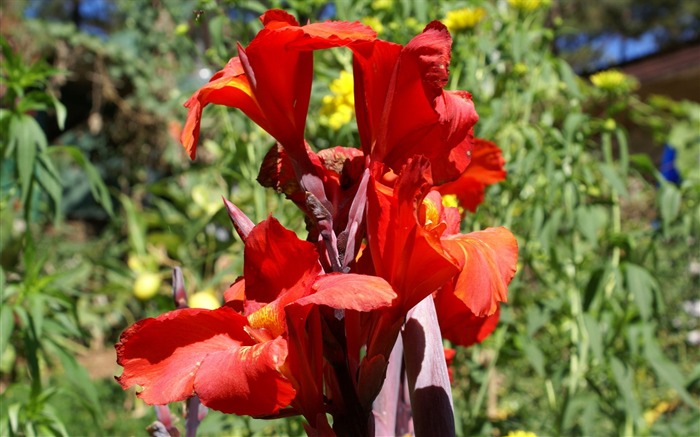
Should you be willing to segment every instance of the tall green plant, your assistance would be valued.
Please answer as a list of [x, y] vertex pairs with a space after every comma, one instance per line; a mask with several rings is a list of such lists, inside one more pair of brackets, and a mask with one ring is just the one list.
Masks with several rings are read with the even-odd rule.
[[[0, 153], [3, 158], [3, 185], [0, 194], [0, 211], [2, 215], [2, 265], [0, 269], [0, 286], [2, 293], [0, 316], [0, 348], [3, 375], [9, 375], [9, 386], [2, 394], [2, 421], [0, 425], [0, 435], [68, 435], [62, 418], [56, 414], [52, 404], [62, 395], [72, 395], [97, 419], [101, 413], [96, 394], [85, 370], [79, 366], [74, 356], [75, 341], [85, 337], [77, 317], [77, 285], [85, 281], [90, 268], [85, 265], [59, 270], [52, 273], [47, 272], [47, 261], [51, 252], [40, 246], [43, 239], [36, 239], [37, 225], [43, 224], [42, 216], [45, 196], [51, 200], [55, 219], [60, 218], [62, 190], [61, 178], [56, 161], [59, 154], [69, 155], [85, 171], [95, 197], [111, 215], [111, 202], [107, 191], [97, 171], [77, 148], [68, 146], [49, 147], [46, 135], [34, 116], [38, 111], [55, 110], [59, 126], [63, 127], [66, 115], [64, 106], [47, 89], [48, 79], [57, 72], [42, 61], [26, 64], [19, 54], [15, 53], [5, 39], [0, 38], [3, 59], [1, 71], [2, 85], [5, 90], [0, 111]], [[48, 386], [46, 371], [61, 372], [69, 384], [59, 387]]]

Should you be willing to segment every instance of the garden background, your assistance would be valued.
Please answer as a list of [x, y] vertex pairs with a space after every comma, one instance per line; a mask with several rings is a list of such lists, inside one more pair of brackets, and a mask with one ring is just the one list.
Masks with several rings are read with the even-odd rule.
[[[258, 168], [273, 140], [237, 111], [215, 106], [205, 110], [202, 144], [196, 161], [190, 161], [177, 141], [185, 117], [184, 100], [236, 54], [236, 41], [246, 45], [261, 26], [256, 17], [270, 7], [283, 7], [304, 22], [329, 19], [362, 20], [386, 39], [404, 44], [432, 19], [444, 20], [454, 37], [449, 88], [471, 91], [480, 117], [476, 135], [496, 142], [503, 150], [509, 177], [488, 189], [485, 202], [462, 222], [465, 232], [504, 224], [519, 238], [520, 260], [497, 331], [482, 344], [456, 352], [453, 389], [458, 436], [501, 436], [521, 429], [540, 435], [700, 435], [700, 242], [700, 105], [639, 93], [635, 78], [611, 71], [589, 75], [619, 60], [605, 50], [615, 34], [630, 42], [650, 33], [659, 51], [699, 38], [700, 7], [684, 1], [673, 7], [657, 1], [552, 2], [535, 0], [482, 1], [340, 0], [237, 1], [233, 0], [3, 0], [1, 16], [0, 149], [0, 226], [2, 307], [0, 313], [0, 435], [143, 435], [156, 414], [130, 391], [125, 393], [112, 377], [119, 372], [113, 347], [121, 331], [135, 321], [173, 309], [169, 278], [173, 267], [182, 266], [192, 306], [218, 306], [224, 289], [242, 272], [242, 245], [233, 232], [220, 197], [230, 199], [257, 223], [270, 211], [286, 226], [305, 236], [301, 214], [279, 194], [256, 184]], [[351, 54], [334, 48], [317, 53], [307, 136], [317, 148], [359, 143], [352, 108]], [[297, 419], [269, 422], [210, 412], [200, 427], [200, 435], [299, 435], [304, 431]]]

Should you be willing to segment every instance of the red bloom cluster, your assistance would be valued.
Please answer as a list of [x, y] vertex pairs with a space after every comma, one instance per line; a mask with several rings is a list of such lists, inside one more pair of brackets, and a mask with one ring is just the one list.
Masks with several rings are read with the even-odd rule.
[[[234, 206], [226, 203], [235, 226], [244, 243], [244, 275], [225, 292], [226, 305], [216, 310], [182, 309], [136, 323], [125, 331], [117, 345], [118, 361], [125, 369], [118, 380], [123, 387], [142, 386], [139, 396], [150, 404], [165, 404], [197, 395], [204, 405], [224, 412], [261, 417], [303, 414], [310, 434], [367, 433], [372, 428], [352, 421], [366, 422], [385, 375], [389, 356], [408, 310], [432, 294], [443, 337], [463, 346], [481, 341], [493, 331], [517, 263], [517, 241], [507, 229], [497, 227], [467, 234], [459, 233], [460, 210], [443, 205], [442, 195], [455, 194], [463, 208], [473, 211], [482, 200], [485, 186], [505, 178], [500, 150], [492, 143], [472, 137], [478, 117], [468, 92], [443, 90], [448, 78], [451, 38], [443, 24], [434, 21], [405, 46], [379, 40], [371, 29], [357, 22], [327, 22], [302, 25], [284, 11], [270, 10], [260, 18], [264, 26], [253, 41], [187, 101], [188, 115], [181, 141], [191, 157], [195, 157], [203, 108], [210, 103], [239, 108], [278, 141], [266, 155], [257, 180], [286, 194], [308, 215], [309, 238], [304, 242], [271, 217], [255, 225]], [[354, 54], [355, 107], [361, 148], [338, 147], [315, 152], [303, 137], [313, 74], [313, 50], [343, 46]], [[327, 412], [334, 416], [333, 430], [326, 419]]]

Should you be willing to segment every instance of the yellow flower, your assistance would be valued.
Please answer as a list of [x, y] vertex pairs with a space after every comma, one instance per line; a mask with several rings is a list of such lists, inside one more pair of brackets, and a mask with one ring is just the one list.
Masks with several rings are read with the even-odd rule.
[[513, 68], [514, 73], [518, 75], [523, 75], [527, 73], [528, 71], [528, 66], [522, 63], [516, 63]]
[[371, 5], [372, 10], [387, 10], [392, 9], [394, 0], [374, 0]]
[[188, 299], [188, 306], [191, 308], [201, 308], [213, 310], [219, 308], [221, 305], [219, 300], [214, 294], [213, 290], [209, 289], [205, 289], [205, 290], [197, 292], [191, 295]]
[[664, 400], [660, 402], [652, 409], [645, 411], [643, 416], [647, 426], [651, 427], [662, 415], [672, 410], [678, 406], [679, 402], [676, 398], [676, 400], [666, 401]]
[[505, 437], [536, 437], [538, 436], [534, 433], [529, 431], [518, 430], [516, 431], [512, 431], [508, 433]]
[[442, 196], [442, 203], [444, 207], [459, 207], [459, 202], [457, 196], [453, 194], [447, 194]]
[[384, 27], [379, 19], [375, 17], [369, 16], [361, 19], [361, 22], [366, 25], [370, 27], [378, 33], [376, 34], [380, 34], [384, 31]]
[[527, 12], [533, 11], [537, 9], [541, 6], [548, 6], [552, 2], [549, 0], [508, 0], [508, 3], [511, 7]]
[[334, 130], [338, 130], [343, 126], [351, 121], [354, 113], [354, 96], [353, 77], [348, 71], [342, 71], [338, 79], [332, 81], [329, 88], [332, 94], [323, 97], [320, 113], [320, 121]]
[[482, 21], [486, 14], [485, 9], [478, 7], [474, 8], [468, 7], [469, 8], [464, 8], [447, 12], [446, 17], [442, 21], [448, 28], [451, 32], [455, 32], [475, 27], [478, 23]]
[[152, 272], [140, 272], [138, 275], [134, 283], [133, 293], [138, 299], [147, 300], [155, 296], [159, 291], [162, 281], [159, 274]]
[[630, 76], [629, 76], [618, 70], [610, 69], [612, 70], [607, 70], [596, 73], [590, 76], [590, 80], [595, 87], [612, 92], [628, 92], [636, 88], [638, 84], [636, 79]]

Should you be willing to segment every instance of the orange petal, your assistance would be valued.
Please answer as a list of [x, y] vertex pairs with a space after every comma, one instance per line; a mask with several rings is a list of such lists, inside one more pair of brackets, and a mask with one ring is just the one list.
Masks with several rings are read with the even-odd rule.
[[507, 302], [507, 286], [515, 274], [518, 255], [517, 241], [510, 231], [502, 227], [498, 227], [470, 233], [444, 237], [441, 241], [445, 250], [457, 260], [461, 269], [455, 284], [455, 294], [478, 318], [494, 314], [498, 307], [498, 302]]

